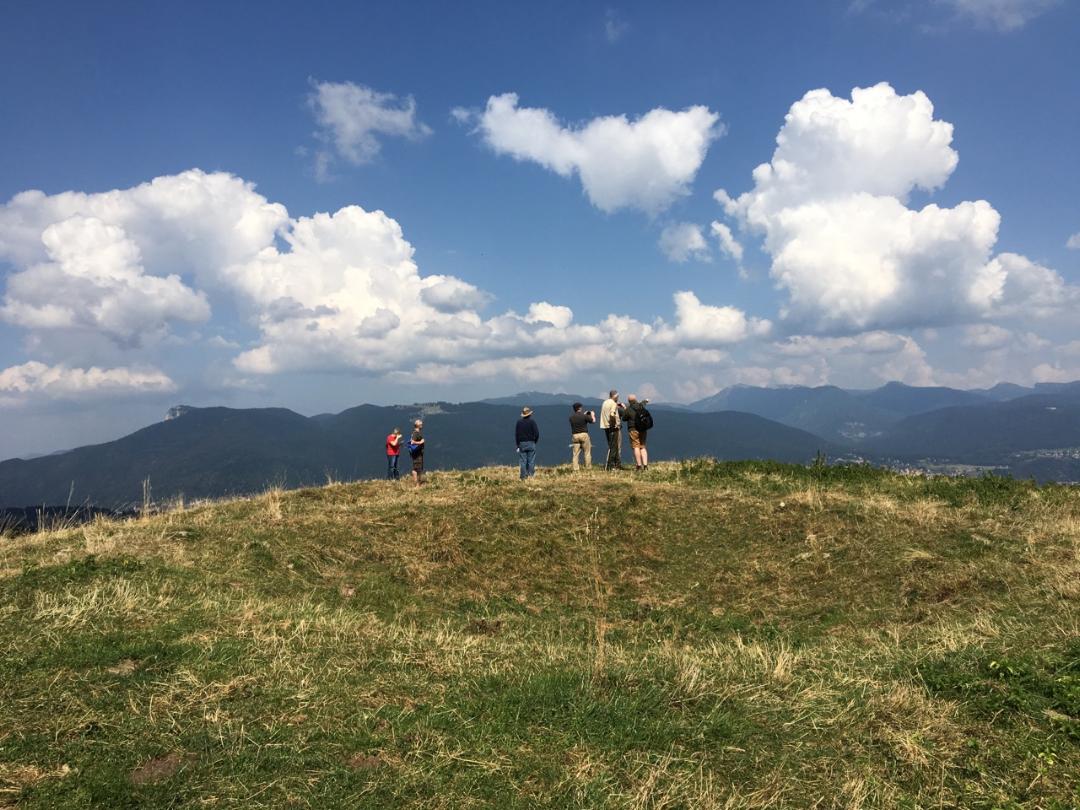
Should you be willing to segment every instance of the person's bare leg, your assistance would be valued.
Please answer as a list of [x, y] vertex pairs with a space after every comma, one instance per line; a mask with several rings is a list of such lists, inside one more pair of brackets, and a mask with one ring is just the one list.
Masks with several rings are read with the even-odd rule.
[[641, 457], [641, 461], [643, 468], [647, 468], [648, 464], [648, 456], [647, 447], [642, 447], [640, 450]]

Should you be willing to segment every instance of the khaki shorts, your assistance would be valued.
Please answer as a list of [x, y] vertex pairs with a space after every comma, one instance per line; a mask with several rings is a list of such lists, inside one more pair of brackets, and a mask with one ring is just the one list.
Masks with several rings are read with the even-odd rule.
[[647, 431], [640, 431], [636, 429], [628, 429], [631, 447], [638, 449], [646, 447], [646, 437]]

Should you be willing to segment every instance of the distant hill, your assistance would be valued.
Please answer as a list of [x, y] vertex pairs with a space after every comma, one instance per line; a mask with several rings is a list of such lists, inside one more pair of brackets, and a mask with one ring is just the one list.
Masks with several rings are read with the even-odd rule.
[[887, 434], [866, 443], [866, 450], [877, 455], [908, 459], [931, 458], [954, 460], [977, 464], [1005, 463], [1014, 453], [1059, 448], [1080, 447], [1080, 393], [1066, 390], [1061, 393], [1032, 395], [1002, 402], [992, 402], [980, 405], [951, 407], [909, 417], [896, 424]]
[[976, 392], [990, 399], [997, 401], [1006, 401], [1035, 393], [1033, 388], [1022, 386], [1012, 383], [1000, 383], [988, 389], [977, 389]]
[[[338, 413], [308, 418], [285, 409], [183, 408], [178, 416], [150, 426], [115, 441], [30, 460], [16, 459], [0, 462], [0, 506], [16, 507], [37, 504], [91, 504], [118, 509], [141, 500], [143, 481], [149, 477], [153, 499], [217, 497], [261, 491], [274, 484], [291, 487], [342, 480], [385, 476], [384, 437], [395, 425], [407, 431], [412, 418], [424, 414], [428, 469], [468, 468], [516, 462], [512, 430], [520, 411], [517, 405], [435, 403], [422, 406], [360, 406]], [[657, 421], [649, 443], [652, 460], [707, 456], [725, 459], [769, 459], [806, 463], [819, 451], [834, 455], [840, 448], [813, 435], [752, 414], [727, 412], [702, 414], [685, 411], [653, 411]], [[544, 466], [569, 461], [567, 405], [536, 405], [534, 414], [542, 434], [537, 461]], [[603, 433], [593, 427], [594, 461], [603, 461]]]
[[890, 382], [880, 388], [854, 394], [857, 398], [880, 411], [901, 416], [908, 416], [948, 407], [981, 404], [990, 401], [987, 397], [979, 393], [944, 387], [916, 387], [897, 382]]
[[1029, 387], [1022, 386], [1011, 383], [1000, 383], [988, 389], [974, 389], [971, 393], [976, 393], [997, 401], [1004, 401], [1034, 394], [1067, 394], [1080, 390], [1080, 381], [1063, 383], [1037, 383], [1033, 386]]
[[736, 410], [751, 413], [820, 435], [832, 441], [850, 443], [861, 441], [866, 436], [879, 434], [901, 417], [893, 413], [881, 409], [849, 392], [834, 386], [807, 387], [801, 386], [770, 388], [738, 385], [723, 390], [715, 395], [692, 403], [689, 408], [701, 412]]
[[[550, 405], [570, 406], [574, 403], [580, 402], [587, 409], [599, 409], [604, 401], [599, 397], [591, 397], [578, 394], [557, 393], [553, 394], [543, 392], [531, 391], [508, 396], [484, 399], [472, 404], [509, 405], [520, 408], [526, 405], [535, 409], [537, 406]], [[657, 409], [663, 410], [690, 411], [697, 410], [689, 406], [675, 403], [657, 401], [649, 404], [650, 410]], [[736, 408], [719, 408], [715, 410], [741, 410]], [[625, 395], [620, 398], [625, 402]]]
[[571, 405], [576, 402], [580, 402], [587, 407], [598, 407], [602, 400], [598, 397], [587, 397], [579, 394], [559, 393], [549, 393], [534, 391], [529, 391], [507, 396], [479, 400], [479, 404], [500, 405], [511, 405], [519, 408], [527, 406], [534, 408], [541, 405]]
[[817, 434], [827, 439], [853, 448], [866, 449], [905, 418], [950, 407], [985, 405], [1040, 393], [1066, 394], [1072, 390], [1080, 390], [1080, 383], [1043, 384], [1030, 388], [1004, 383], [987, 390], [969, 391], [945, 387], [920, 387], [892, 382], [873, 390], [848, 390], [833, 386], [790, 386], [774, 388], [738, 385], [727, 388], [714, 395], [693, 403], [688, 407], [699, 412], [730, 409], [748, 412]]

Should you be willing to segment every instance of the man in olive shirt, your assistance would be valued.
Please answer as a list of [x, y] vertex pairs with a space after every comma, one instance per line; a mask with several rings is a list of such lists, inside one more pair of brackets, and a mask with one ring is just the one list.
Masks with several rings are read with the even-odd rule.
[[576, 472], [579, 468], [579, 453], [583, 456], [585, 468], [591, 468], [591, 442], [588, 430], [588, 425], [595, 421], [595, 414], [591, 411], [583, 411], [583, 404], [579, 402], [573, 404], [573, 411], [569, 418], [571, 433], [571, 445], [572, 467]]

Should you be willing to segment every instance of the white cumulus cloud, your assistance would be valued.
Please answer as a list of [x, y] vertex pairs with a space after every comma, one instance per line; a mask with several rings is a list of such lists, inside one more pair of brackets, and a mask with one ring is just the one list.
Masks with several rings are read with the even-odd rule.
[[788, 357], [807, 357], [845, 353], [851, 353], [875, 355], [894, 353], [903, 349], [906, 344], [906, 337], [897, 334], [879, 330], [849, 336], [835, 337], [824, 337], [808, 335], [795, 335], [771, 345], [772, 350], [781, 355]]
[[683, 222], [670, 224], [662, 230], [659, 240], [659, 246], [669, 260], [678, 263], [684, 263], [692, 259], [698, 261], [708, 261], [711, 257], [708, 244], [699, 225], [692, 223]]
[[426, 279], [420, 294], [422, 301], [442, 313], [454, 313], [482, 308], [491, 300], [491, 296], [473, 285], [453, 277], [431, 276]]
[[121, 227], [107, 224], [98, 219], [76, 215], [45, 227], [40, 239], [50, 261], [37, 263], [10, 276], [0, 310], [0, 318], [15, 325], [37, 330], [87, 330], [99, 332], [122, 344], [139, 345], [144, 339], [165, 336], [171, 321], [197, 322], [209, 319], [210, 309], [206, 297], [185, 285], [177, 275], [158, 277], [144, 273], [139, 248]]
[[777, 362], [788, 363], [795, 359], [803, 361], [796, 367], [805, 380], [815, 379], [817, 384], [825, 384], [836, 371], [846, 376], [854, 375], [861, 379], [876, 379], [883, 382], [895, 380], [914, 385], [931, 385], [940, 384], [924, 350], [914, 338], [908, 335], [880, 330], [875, 330], [856, 334], [839, 336], [795, 335], [768, 345], [765, 354], [774, 356]]
[[1072, 249], [1076, 249], [1080, 250], [1080, 232], [1077, 232], [1069, 237], [1066, 243], [1066, 247]]
[[77, 216], [92, 218], [121, 229], [138, 249], [145, 272], [157, 276], [177, 275], [194, 277], [200, 283], [212, 284], [220, 278], [220, 268], [248, 259], [273, 241], [275, 233], [289, 221], [284, 205], [272, 203], [256, 192], [253, 184], [226, 173], [209, 173], [194, 169], [175, 175], [163, 176], [131, 188], [89, 194], [72, 191], [51, 195], [35, 190], [22, 192], [0, 207], [0, 258], [22, 269], [51, 259], [42, 237], [49, 226]]
[[1001, 278], [987, 265], [999, 222], [998, 214], [985, 202], [963, 203], [949, 210], [931, 204], [918, 211], [910, 210], [894, 198], [859, 194], [782, 210], [770, 224], [766, 246], [773, 254], [772, 275], [788, 294], [781, 316], [823, 331], [940, 324], [988, 313], [1000, 294]]
[[526, 322], [547, 324], [563, 329], [569, 327], [573, 319], [573, 312], [569, 307], [551, 304], [547, 302], [537, 302], [530, 305], [528, 312], [525, 318]]
[[702, 348], [721, 346], [741, 342], [753, 337], [763, 337], [769, 334], [772, 325], [768, 320], [749, 318], [739, 309], [729, 306], [716, 306], [703, 304], [692, 291], [683, 291], [675, 293], [676, 321], [674, 336], [680, 345]]
[[730, 257], [737, 263], [741, 263], [743, 256], [743, 247], [735, 238], [730, 228], [725, 224], [714, 220], [711, 224], [711, 230], [713, 234], [717, 239], [720, 245], [722, 252]]
[[176, 384], [165, 374], [155, 368], [73, 368], [63, 365], [50, 366], [35, 360], [0, 371], [0, 392], [14, 396], [6, 398], [10, 401], [18, 402], [30, 396], [39, 395], [57, 399], [83, 398], [87, 395], [105, 396], [114, 394], [167, 393], [176, 390]]
[[[596, 323], [576, 323], [571, 308], [547, 301], [532, 302], [524, 316], [511, 311], [487, 317], [480, 313], [492, 300], [490, 294], [458, 278], [442, 275], [422, 276], [398, 223], [384, 214], [350, 206], [333, 213], [299, 218], [280, 235], [286, 247], [268, 246], [251, 261], [228, 269], [232, 284], [258, 313], [259, 344], [236, 357], [235, 364], [243, 374], [267, 374], [304, 370], [354, 370], [405, 381], [434, 383], [507, 376], [519, 379], [564, 379], [572, 373], [635, 364], [662, 368], [672, 347], [730, 345], [767, 335], [770, 322], [750, 317], [737, 308], [703, 305], [691, 292], [675, 295], [675, 320], [647, 323], [615, 313]], [[282, 300], [290, 301], [269, 317], [268, 310]]]
[[[502, 377], [563, 380], [574, 374], [667, 368], [681, 350], [712, 351], [765, 337], [771, 324], [733, 307], [704, 304], [691, 292], [679, 292], [673, 299], [674, 317], [644, 321], [614, 312], [591, 324], [576, 321], [570, 306], [543, 300], [530, 303], [524, 316], [511, 310], [485, 316], [493, 296], [464, 280], [450, 275], [422, 275], [399, 223], [383, 212], [351, 205], [334, 212], [295, 217], [255, 192], [252, 185], [230, 175], [190, 171], [130, 188], [97, 194], [25, 192], [0, 208], [0, 260], [14, 265], [3, 292], [3, 317], [25, 332], [31, 353], [53, 332], [78, 333], [79, 361], [58, 346], [44, 353], [64, 357], [65, 364], [49, 365], [37, 358], [7, 375], [8, 388], [33, 386], [41, 395], [74, 396], [93, 387], [135, 390], [170, 390], [174, 382], [145, 361], [202, 346], [235, 353], [231, 363], [245, 380], [288, 372], [348, 371], [412, 382]], [[211, 304], [238, 316], [254, 334], [242, 343], [168, 331], [179, 325], [208, 318]], [[111, 340], [112, 350], [101, 355], [93, 337]], [[138, 361], [115, 362], [117, 352]]]
[[1038, 264], [1021, 255], [1010, 253], [1001, 253], [992, 260], [986, 271], [995, 279], [994, 304], [1002, 315], [1043, 317], [1065, 309], [1080, 305], [1080, 287], [1068, 285], [1056, 271]]
[[401, 319], [395, 312], [385, 308], [378, 308], [374, 313], [362, 319], [355, 334], [361, 338], [384, 337], [400, 325]]
[[564, 126], [548, 109], [519, 107], [517, 94], [509, 93], [490, 97], [478, 120], [478, 129], [487, 144], [498, 154], [507, 154], [520, 161], [532, 161], [567, 178], [576, 172], [591, 203], [605, 212], [634, 207], [653, 215], [667, 208], [680, 196], [686, 195], [712, 141], [724, 132], [717, 114], [700, 105], [678, 111], [657, 108], [632, 121], [624, 115], [597, 117], [578, 127]]
[[979, 351], [988, 351], [1001, 348], [1009, 344], [1013, 338], [1012, 331], [993, 324], [976, 324], [965, 327], [962, 342], [962, 346]]
[[[411, 95], [402, 98], [351, 82], [313, 82], [308, 102], [320, 127], [319, 137], [332, 148], [335, 155], [355, 166], [372, 161], [379, 153], [381, 148], [379, 137], [385, 136], [419, 140], [431, 134], [431, 129], [417, 118], [415, 101]], [[326, 179], [332, 159], [330, 151], [322, 150], [316, 155], [316, 172], [320, 179]]]
[[930, 204], [918, 209], [908, 208], [908, 197], [916, 190], [931, 191], [944, 185], [959, 160], [951, 145], [952, 125], [934, 118], [931, 102], [922, 91], [903, 96], [884, 83], [868, 88], [855, 88], [850, 100], [832, 96], [827, 90], [812, 90], [792, 106], [777, 137], [777, 146], [771, 161], [754, 169], [754, 189], [735, 198], [720, 189], [714, 195], [718, 202], [749, 231], [763, 234], [765, 250], [772, 256], [771, 274], [785, 295], [780, 316], [791, 325], [815, 331], [861, 331], [970, 322], [998, 313], [1043, 311], [1068, 304], [1076, 295], [1055, 272], [1013, 254], [992, 255], [1001, 219], [986, 201], [963, 202], [949, 209]]

